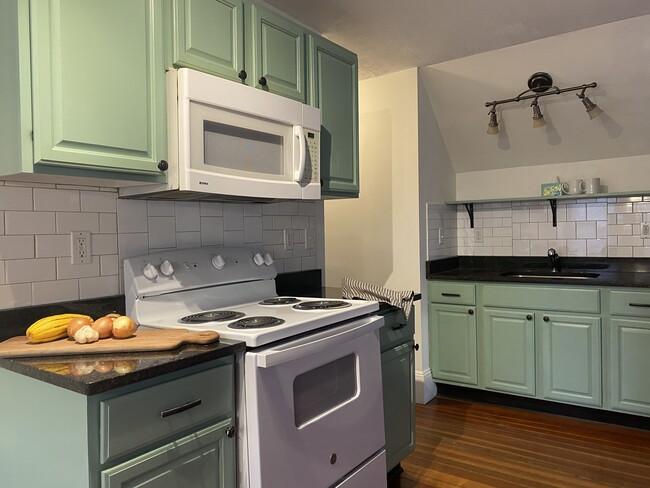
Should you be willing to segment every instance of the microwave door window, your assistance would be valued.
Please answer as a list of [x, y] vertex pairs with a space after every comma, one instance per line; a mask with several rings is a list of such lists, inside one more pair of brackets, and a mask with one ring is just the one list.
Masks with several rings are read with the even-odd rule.
[[203, 133], [204, 143], [204, 164], [209, 167], [219, 168], [219, 171], [226, 170], [262, 175], [284, 176], [284, 138], [280, 135], [273, 134], [211, 121], [204, 121], [204, 129]]

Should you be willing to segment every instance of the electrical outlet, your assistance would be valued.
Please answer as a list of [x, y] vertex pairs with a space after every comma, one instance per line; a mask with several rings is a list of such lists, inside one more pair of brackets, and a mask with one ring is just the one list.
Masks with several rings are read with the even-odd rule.
[[474, 231], [474, 243], [481, 244], [479, 243], [483, 243], [483, 233], [481, 228], [475, 228]]
[[71, 232], [71, 258], [72, 264], [87, 264], [91, 263], [91, 255], [90, 232], [84, 231]]
[[311, 228], [313, 229], [307, 229], [306, 232], [306, 241], [305, 243], [306, 249], [314, 249], [315, 247], [315, 229]]
[[294, 248], [294, 242], [293, 229], [284, 229], [283, 234], [284, 232], [283, 240], [284, 238], [284, 250], [293, 250]]
[[640, 237], [643, 239], [650, 239], [650, 224], [648, 223], [641, 223], [641, 228]]
[[443, 244], [444, 240], [443, 230], [442, 228], [438, 228], [438, 244], [441, 245]]

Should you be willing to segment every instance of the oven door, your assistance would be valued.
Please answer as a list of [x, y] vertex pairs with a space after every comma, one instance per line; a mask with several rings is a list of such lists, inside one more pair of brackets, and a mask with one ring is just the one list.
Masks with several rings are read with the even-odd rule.
[[[245, 353], [246, 414], [249, 476], [250, 487], [275, 488], [329, 487], [340, 481], [382, 450], [385, 442], [384, 429], [380, 351], [378, 330], [383, 324], [383, 317], [369, 316], [354, 320], [339, 326], [272, 347]], [[370, 463], [368, 468], [378, 472], [373, 477], [385, 480], [386, 468], [385, 463]]]

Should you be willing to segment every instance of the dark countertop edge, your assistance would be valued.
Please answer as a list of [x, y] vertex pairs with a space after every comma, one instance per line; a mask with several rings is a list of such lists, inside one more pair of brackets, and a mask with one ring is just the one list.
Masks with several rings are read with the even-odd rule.
[[[125, 361], [151, 360], [154, 364], [122, 375], [113, 374], [104, 378], [95, 379], [59, 374], [42, 369], [32, 363], [36, 358], [0, 358], [0, 367], [71, 391], [89, 396], [101, 393], [149, 379], [153, 378], [245, 351], [246, 347], [244, 342], [232, 341], [221, 341], [217, 344], [207, 345], [187, 345], [173, 351], [163, 351], [143, 353], [119, 354], [103, 354], [99, 355], [47, 357], [50, 362], [87, 362], [104, 360], [111, 361], [118, 357]], [[161, 353], [171, 354], [176, 353], [174, 357], [170, 357], [157, 361]]]
[[548, 271], [549, 267], [548, 257], [491, 257], [460, 256], [438, 260], [426, 261], [427, 280], [471, 281], [524, 284], [530, 283], [575, 286], [602, 286], [640, 288], [650, 287], [650, 258], [561, 258], [565, 271], [592, 271], [600, 275], [596, 278], [577, 280], [563, 280], [527, 277], [528, 278], [516, 278], [500, 275], [508, 271]]

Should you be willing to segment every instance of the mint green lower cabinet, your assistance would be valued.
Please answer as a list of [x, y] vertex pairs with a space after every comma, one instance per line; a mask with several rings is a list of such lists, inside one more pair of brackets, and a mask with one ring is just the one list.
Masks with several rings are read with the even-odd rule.
[[481, 316], [483, 339], [483, 363], [485, 388], [500, 391], [534, 396], [536, 392], [535, 383], [535, 330], [534, 313], [525, 311], [515, 310], [484, 309]]
[[392, 470], [410, 453], [415, 449], [415, 360], [413, 336], [414, 332], [414, 313], [406, 322], [402, 311], [391, 311], [384, 315], [385, 324], [380, 330], [382, 380], [387, 471]]
[[[4, 394], [0, 400], [0, 460], [1, 486], [21, 488], [43, 487], [54, 488], [173, 488], [186, 487], [235, 488], [236, 467], [235, 450], [235, 437], [228, 437], [235, 420], [234, 383], [234, 360], [231, 356], [90, 396], [78, 393], [1, 368], [0, 379]], [[195, 407], [174, 414], [172, 408], [201, 400]]]
[[133, 487], [150, 488], [205, 487], [215, 488], [235, 487], [233, 466], [235, 461], [234, 442], [226, 436], [226, 430], [232, 423], [232, 419], [227, 419], [222, 422], [161, 447], [101, 473], [101, 488], [129, 488]]
[[611, 389], [610, 400], [612, 409], [636, 414], [650, 415], [650, 319], [612, 317], [610, 323], [610, 384]]
[[472, 385], [477, 385], [477, 333], [476, 308], [472, 306], [437, 304], [430, 303], [428, 307], [429, 319], [430, 364], [433, 378], [437, 379]]
[[541, 367], [542, 389], [542, 398], [562, 401], [575, 404], [598, 406], [602, 406], [601, 341], [601, 330], [600, 317], [583, 316], [549, 313], [537, 315], [537, 324], [541, 346], [538, 351]]

